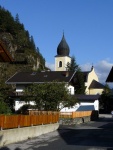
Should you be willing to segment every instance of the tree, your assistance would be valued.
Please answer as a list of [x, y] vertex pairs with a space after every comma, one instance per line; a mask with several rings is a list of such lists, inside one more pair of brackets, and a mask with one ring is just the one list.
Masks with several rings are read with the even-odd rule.
[[[62, 109], [63, 107], [68, 106], [68, 107], [73, 106], [76, 102], [75, 98], [71, 96], [68, 90], [65, 85], [65, 83], [59, 83], [55, 81], [54, 82], [48, 83], [38, 84], [34, 84], [26, 88], [24, 92], [24, 98], [23, 100], [27, 101], [25, 102], [34, 101], [36, 105], [36, 108], [39, 110], [51, 111], [49, 110], [54, 111], [58, 111]], [[62, 103], [62, 108], [61, 106]]]
[[36, 48], [33, 36], [31, 36], [30, 41], [30, 45], [31, 49], [36, 50]]
[[[14, 61], [10, 63], [7, 63], [1, 62], [0, 69], [0, 87], [1, 89], [1, 85], [5, 87], [7, 87], [7, 85], [5, 83], [6, 80], [10, 77], [16, 72], [21, 71], [19, 70], [23, 71], [27, 70], [28, 71], [33, 71], [33, 66], [36, 66], [36, 69], [38, 69], [37, 65], [39, 62], [39, 69], [42, 70], [42, 68], [45, 69], [45, 60], [39, 51], [39, 53], [36, 52], [36, 48], [33, 36], [30, 36], [30, 35], [29, 31], [25, 30], [24, 26], [20, 21], [18, 13], [14, 19], [13, 17], [9, 11], [5, 10], [5, 8], [1, 7], [0, 8], [0, 40], [1, 40], [3, 44], [5, 49], [9, 52], [14, 59]], [[38, 62], [37, 60], [38, 57]]]
[[78, 94], [84, 94], [85, 92], [84, 77], [83, 73], [82, 73], [81, 69], [77, 63], [76, 64], [76, 60], [74, 56], [72, 56], [71, 61], [71, 63], [68, 63], [67, 66], [67, 70], [70, 71], [76, 71], [76, 74], [74, 78], [75, 82], [75, 86], [74, 84], [75, 89], [75, 93]]
[[76, 77], [75, 89], [75, 93], [78, 94], [85, 94], [85, 90], [84, 77], [83, 72], [82, 74], [81, 69], [78, 69], [76, 73], [75, 79]]
[[113, 111], [113, 96], [111, 92], [111, 89], [109, 87], [107, 83], [104, 88], [104, 90], [100, 97], [99, 101], [100, 103], [100, 110], [103, 110], [105, 114], [106, 113], [110, 113], [111, 111], [112, 109]]
[[0, 94], [0, 114], [10, 114], [11, 113], [11, 109], [9, 108], [8, 104], [4, 102], [5, 97], [2, 93], [1, 91]]
[[72, 56], [71, 59], [71, 63], [67, 63], [66, 69], [69, 71], [76, 71], [80, 68], [79, 67], [76, 62], [75, 56]]
[[18, 23], [20, 23], [19, 16], [17, 12], [15, 19], [15, 22]]

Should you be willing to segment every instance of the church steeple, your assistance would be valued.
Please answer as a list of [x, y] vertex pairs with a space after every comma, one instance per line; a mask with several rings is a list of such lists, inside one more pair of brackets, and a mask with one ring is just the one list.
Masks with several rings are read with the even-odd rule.
[[55, 57], [55, 71], [66, 71], [67, 66], [68, 65], [66, 64], [71, 62], [71, 57], [69, 56], [70, 50], [65, 38], [64, 33], [63, 31], [63, 35], [61, 40], [57, 48], [57, 55]]
[[57, 55], [65, 56], [69, 56], [69, 54], [70, 50], [65, 38], [64, 33], [63, 31], [63, 35], [61, 40], [57, 48]]

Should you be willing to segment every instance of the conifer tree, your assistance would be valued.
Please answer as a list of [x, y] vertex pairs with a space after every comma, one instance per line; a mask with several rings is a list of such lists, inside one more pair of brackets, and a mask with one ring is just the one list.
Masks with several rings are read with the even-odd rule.
[[68, 63], [67, 66], [67, 70], [70, 71], [76, 71], [75, 79], [74, 80], [76, 81], [75, 86], [75, 94], [84, 94], [85, 91], [84, 78], [83, 74], [80, 67], [79, 66], [76, 62], [75, 56], [72, 56], [71, 61], [71, 63]]
[[69, 71], [76, 71], [80, 68], [79, 67], [76, 62], [75, 56], [72, 56], [71, 59], [71, 63], [67, 63], [67, 65], [66, 69]]
[[30, 41], [30, 45], [33, 50], [36, 50], [36, 48], [33, 36], [31, 36]]
[[17, 12], [15, 19], [15, 22], [18, 23], [20, 23], [19, 16]]

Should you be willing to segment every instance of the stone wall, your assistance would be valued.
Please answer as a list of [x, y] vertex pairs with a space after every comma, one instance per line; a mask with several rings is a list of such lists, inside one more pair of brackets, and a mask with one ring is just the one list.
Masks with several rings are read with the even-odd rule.
[[63, 125], [68, 125], [79, 124], [91, 121], [93, 121], [97, 120], [99, 115], [98, 116], [98, 111], [94, 111], [94, 113], [93, 111], [91, 116], [82, 117], [78, 118], [60, 118], [59, 123]]
[[59, 122], [60, 124], [64, 125], [68, 125], [79, 124], [91, 121], [90, 116], [88, 117], [74, 118], [75, 119], [71, 118], [61, 118]]

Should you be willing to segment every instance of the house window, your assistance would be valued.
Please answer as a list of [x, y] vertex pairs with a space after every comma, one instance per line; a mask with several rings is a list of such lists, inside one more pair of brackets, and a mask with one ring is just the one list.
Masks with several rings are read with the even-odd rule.
[[59, 61], [59, 67], [62, 67], [62, 61]]

